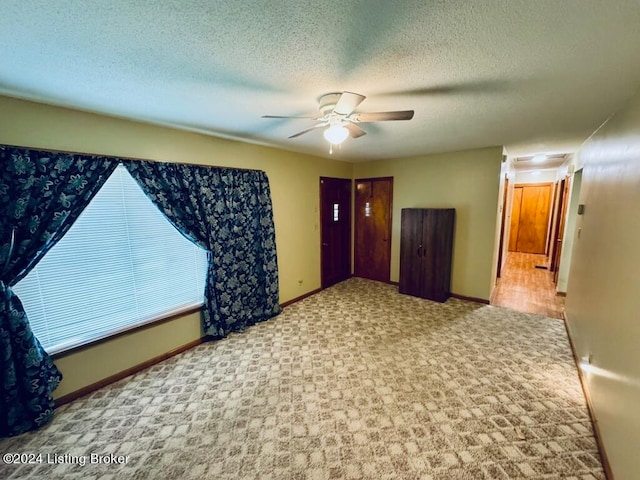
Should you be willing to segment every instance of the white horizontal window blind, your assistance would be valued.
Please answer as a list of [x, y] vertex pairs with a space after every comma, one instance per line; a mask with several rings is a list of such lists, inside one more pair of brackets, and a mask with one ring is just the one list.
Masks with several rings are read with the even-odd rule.
[[67, 233], [45, 256], [31, 272], [13, 288], [22, 302], [34, 333], [48, 353], [55, 353], [118, 333], [125, 330], [202, 305], [207, 267], [207, 252], [193, 243], [176, 230], [146, 196], [124, 166], [119, 165], [114, 172]]

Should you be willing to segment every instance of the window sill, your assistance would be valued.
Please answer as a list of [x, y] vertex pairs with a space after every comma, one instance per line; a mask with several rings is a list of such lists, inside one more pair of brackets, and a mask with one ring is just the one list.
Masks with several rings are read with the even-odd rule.
[[121, 336], [133, 333], [139, 330], [151, 327], [187, 314], [194, 313], [202, 309], [203, 304], [185, 306], [178, 309], [172, 310], [161, 315], [130, 326], [125, 327], [112, 331], [90, 340], [81, 340], [54, 348], [46, 351], [54, 360], [68, 355], [75, 352], [103, 343], [107, 342]]

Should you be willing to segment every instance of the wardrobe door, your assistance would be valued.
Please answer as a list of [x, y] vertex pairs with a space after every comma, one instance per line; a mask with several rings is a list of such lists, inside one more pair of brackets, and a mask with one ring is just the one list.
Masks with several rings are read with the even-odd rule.
[[399, 293], [422, 297], [423, 257], [424, 244], [422, 240], [423, 234], [423, 209], [402, 209], [401, 218], [401, 241], [400, 266]]
[[422, 237], [424, 241], [423, 260], [423, 282], [420, 297], [442, 302], [446, 301], [450, 295], [450, 288], [453, 236], [455, 209], [424, 209]]

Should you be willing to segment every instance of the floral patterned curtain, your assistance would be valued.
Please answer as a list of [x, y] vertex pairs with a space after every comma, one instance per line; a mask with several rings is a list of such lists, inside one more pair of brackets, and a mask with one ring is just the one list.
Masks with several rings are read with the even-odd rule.
[[11, 288], [29, 272], [54, 244], [60, 240], [104, 183], [118, 163], [116, 159], [60, 153], [50, 153], [29, 149], [0, 146], [0, 213], [0, 436], [14, 435], [37, 428], [46, 423], [53, 414], [54, 403], [51, 395], [61, 380], [62, 376], [31, 331], [27, 317], [20, 301]]
[[280, 312], [275, 237], [269, 184], [265, 172], [156, 162], [122, 160], [118, 158], [48, 152], [16, 147], [0, 146], [0, 288], [0, 436], [16, 435], [42, 426], [52, 417], [54, 406], [52, 394], [63, 377], [31, 331], [24, 308], [12, 289], [65, 234], [119, 163], [123, 163], [153, 201], [178, 230], [209, 251], [209, 263], [202, 323], [206, 334], [218, 338], [274, 316]]
[[205, 333], [216, 338], [225, 336], [228, 332], [241, 330], [248, 326], [268, 319], [280, 312], [275, 234], [269, 184], [265, 172], [184, 164], [138, 161], [126, 161], [125, 166], [150, 198], [182, 234], [209, 251], [209, 268], [205, 290], [205, 307], [203, 311], [203, 324]]

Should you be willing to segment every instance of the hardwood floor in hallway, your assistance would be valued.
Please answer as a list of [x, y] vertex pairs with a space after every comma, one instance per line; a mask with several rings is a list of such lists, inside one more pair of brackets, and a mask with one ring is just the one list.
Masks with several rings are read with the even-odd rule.
[[501, 306], [524, 312], [542, 314], [552, 318], [562, 319], [564, 307], [564, 297], [556, 295], [556, 289], [553, 280], [553, 273], [547, 269], [535, 268], [540, 265], [548, 266], [547, 256], [543, 255], [513, 252], [509, 252], [491, 302], [492, 305]]

